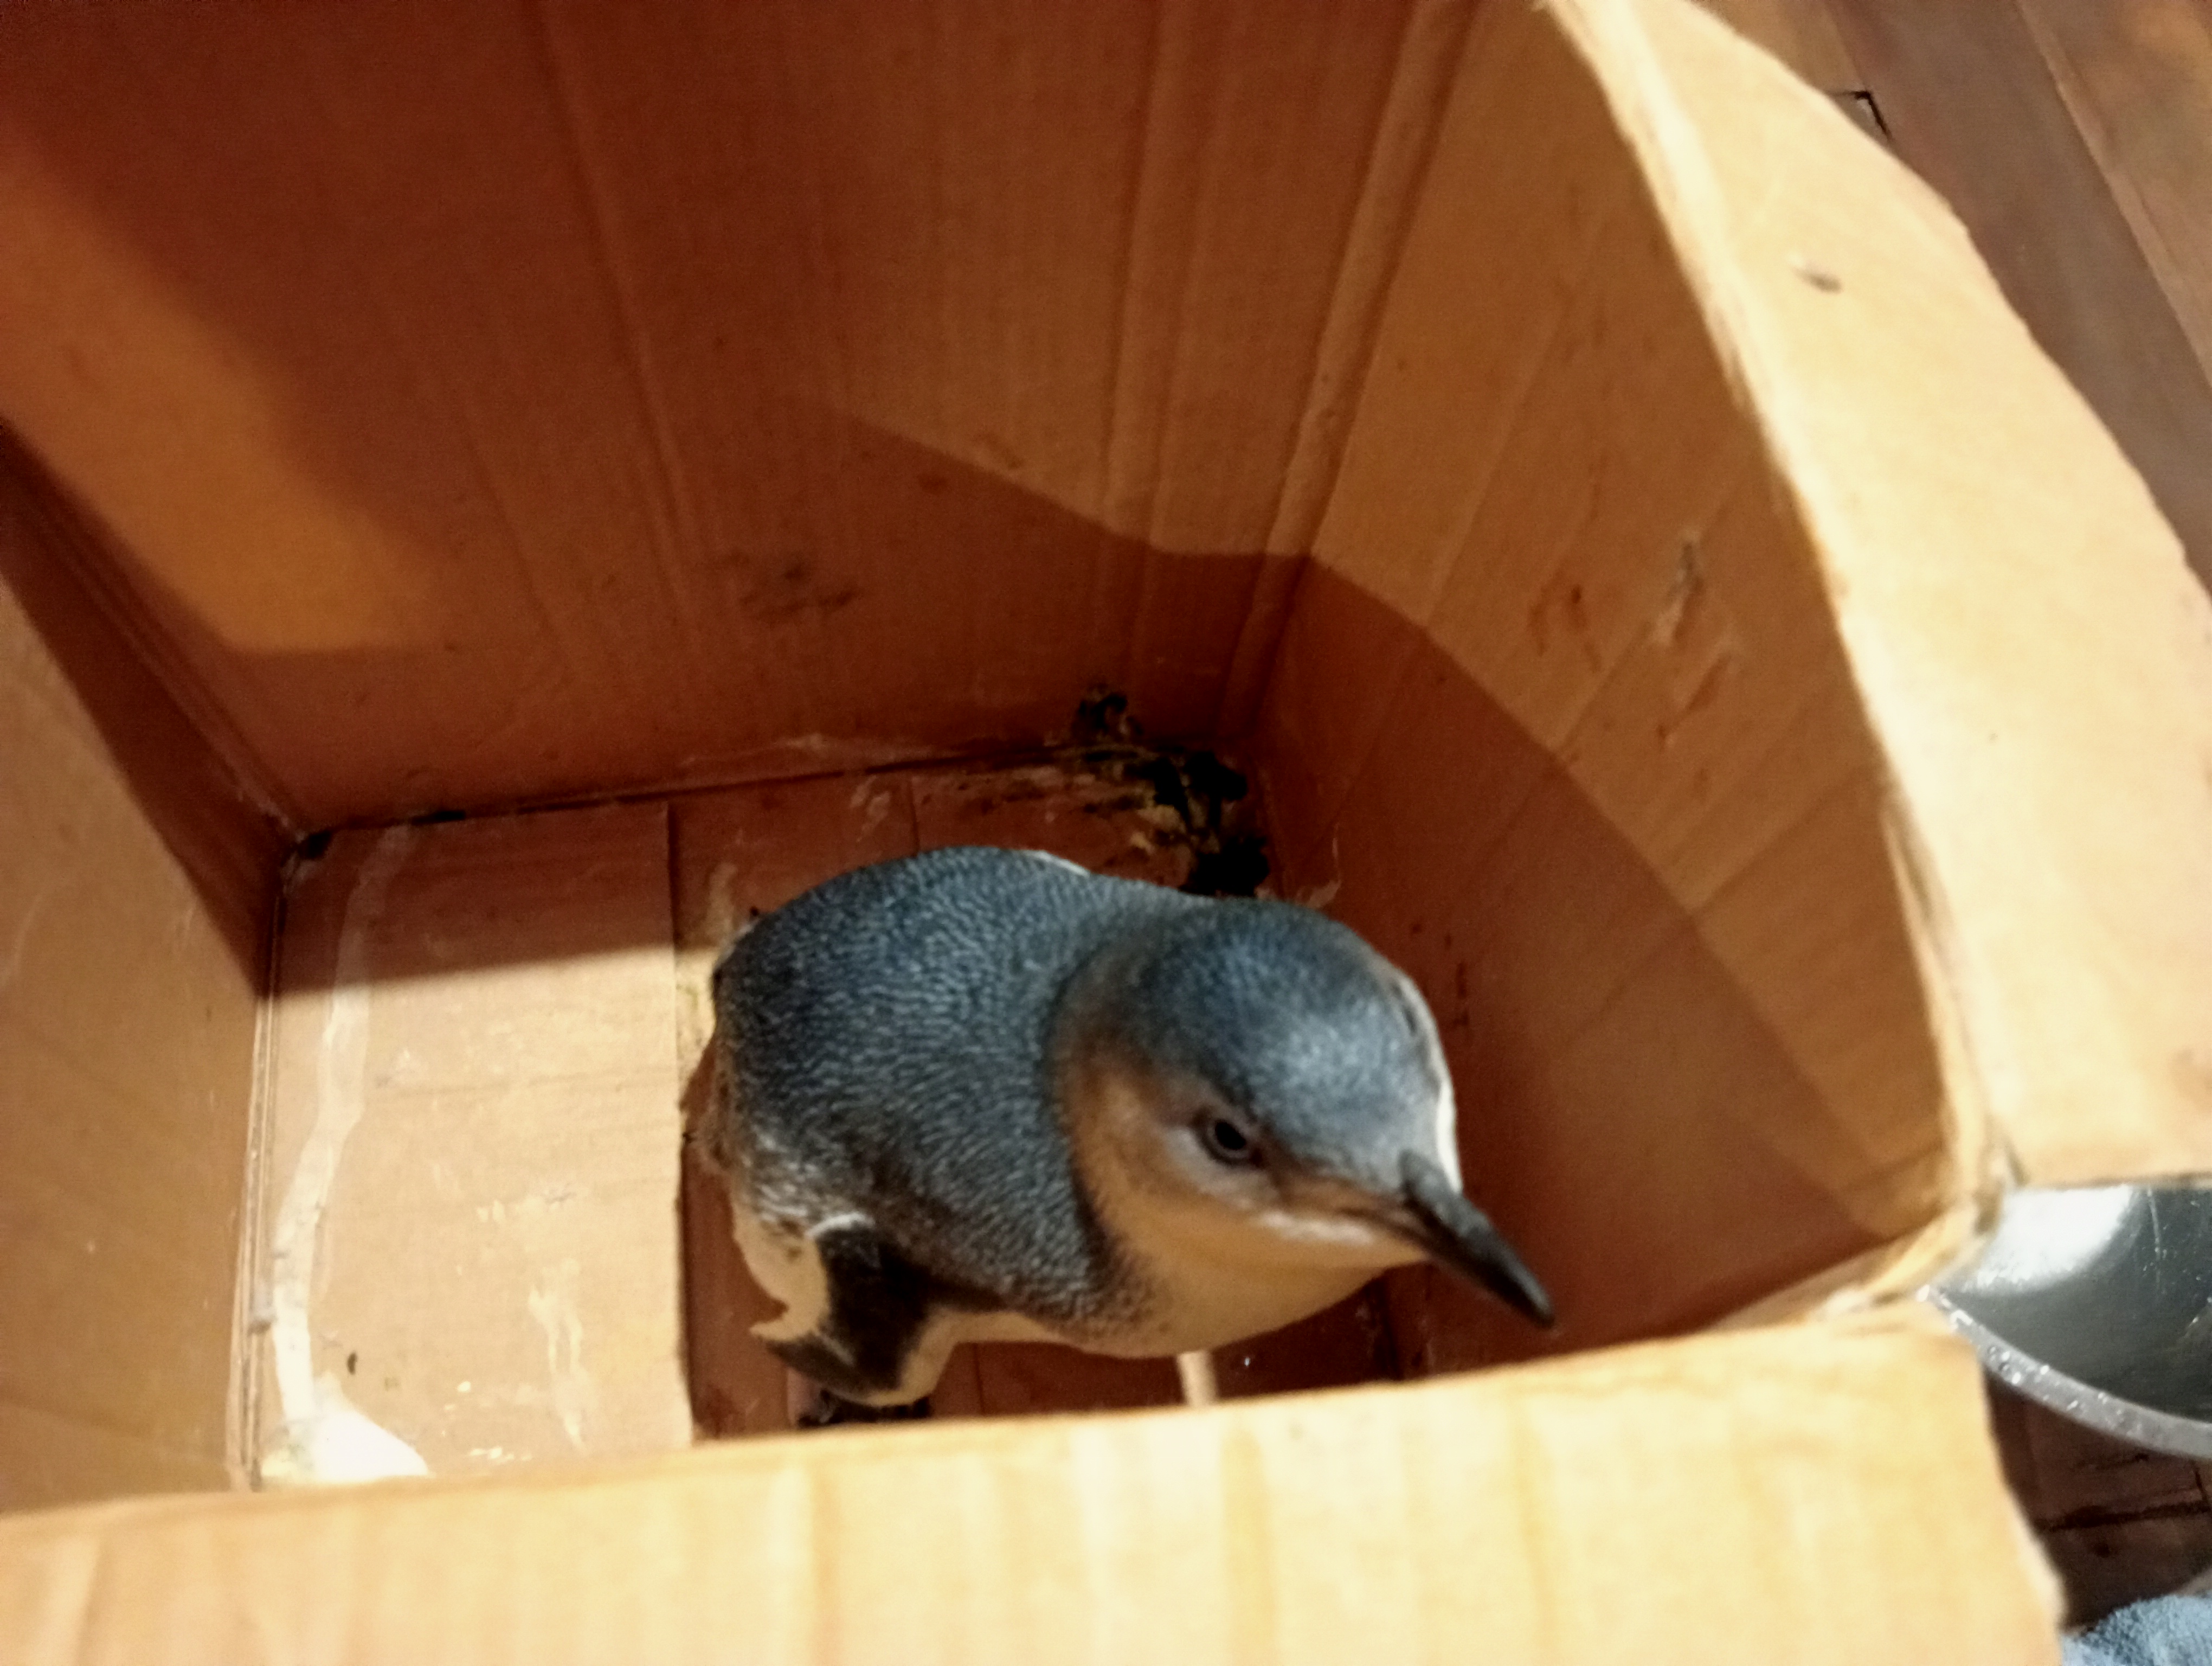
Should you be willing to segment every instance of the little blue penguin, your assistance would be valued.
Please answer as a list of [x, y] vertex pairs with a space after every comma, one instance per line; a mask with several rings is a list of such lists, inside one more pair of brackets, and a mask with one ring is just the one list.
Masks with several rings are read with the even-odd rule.
[[705, 1145], [728, 1182], [738, 1245], [754, 1278], [785, 1310], [754, 1332], [790, 1367], [846, 1400], [880, 1408], [927, 1396], [957, 1344], [1043, 1339], [1111, 1356], [1162, 1356], [1220, 1347], [1297, 1320], [1346, 1296], [1383, 1268], [1431, 1258], [1548, 1326], [1551, 1302], [1522, 1260], [1459, 1189], [1453, 1091], [1433, 1019], [1413, 983], [1345, 926], [1286, 902], [1202, 897], [1093, 873], [1040, 852], [956, 847], [848, 871], [751, 923], [724, 950], [713, 973], [719, 1079]]

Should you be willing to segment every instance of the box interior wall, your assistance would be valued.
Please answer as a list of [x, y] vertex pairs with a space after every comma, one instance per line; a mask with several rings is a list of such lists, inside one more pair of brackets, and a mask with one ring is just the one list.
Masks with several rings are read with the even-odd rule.
[[[594, 903], [453, 972], [487, 999], [596, 1005], [596, 969], [618, 968], [660, 1050], [615, 1073], [642, 1126], [668, 1125], [702, 1037], [684, 1026], [684, 907], [625, 862], [734, 793], [813, 865], [865, 839], [805, 803], [1062, 745], [1084, 701], [1112, 688], [1155, 740], [1221, 748], [1249, 769], [1267, 814], [1278, 891], [1329, 908], [1416, 975], [1445, 1028], [1470, 1182], [1553, 1285], [1566, 1351], [1689, 1331], [1914, 1234], [1994, 1182], [1899, 835], [1900, 768], [1820, 520], [1831, 511], [1755, 404], [1648, 149], [1568, 21], [1517, 5], [1270, 6], [1182, 9], [839, 8], [489, 13], [457, 31], [428, 6], [331, 15], [18, 9], [0, 21], [0, 213], [25, 233], [1, 268], [1, 741], [6, 761], [0, 1214], [17, 1259], [0, 1286], [0, 1505], [221, 1484], [249, 1451], [270, 1217], [299, 1162], [268, 1118], [287, 1065], [276, 996], [307, 913], [279, 906], [294, 842], [337, 827], [327, 860], [362, 862], [425, 812], [421, 848], [471, 849], [532, 826]], [[1397, 1278], [1387, 1300], [1401, 1369], [1414, 1375], [1516, 1358], [1544, 1345], [1432, 1278]], [[674, 1140], [653, 1239], [543, 1237], [552, 1269], [660, 1260], [653, 1302], [672, 1301]], [[1683, 62], [1741, 49], [1660, 7], [1650, 27]], [[343, 897], [307, 997], [348, 992]], [[325, 1023], [294, 1079], [331, 1068]]]

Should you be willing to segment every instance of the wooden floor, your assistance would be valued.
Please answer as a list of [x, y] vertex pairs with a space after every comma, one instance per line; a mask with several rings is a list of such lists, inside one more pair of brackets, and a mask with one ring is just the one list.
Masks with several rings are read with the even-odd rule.
[[[2017, 310], [2130, 454], [2179, 535], [2197, 575], [2212, 586], [2212, 0], [1705, 0], [1705, 3], [1832, 96], [1953, 203]], [[2175, 1589], [2212, 1569], [2212, 1468], [2106, 1438], [1999, 1389], [1992, 1389], [1992, 1417], [2009, 1479], [2067, 1588], [2075, 1620], [2086, 1621], [2129, 1601]]]
[[2197, 575], [2212, 586], [2212, 0], [1705, 0], [1707, 4], [1879, 131], [1897, 155], [1948, 198], [2017, 310], [2127, 451], [2181, 538]]

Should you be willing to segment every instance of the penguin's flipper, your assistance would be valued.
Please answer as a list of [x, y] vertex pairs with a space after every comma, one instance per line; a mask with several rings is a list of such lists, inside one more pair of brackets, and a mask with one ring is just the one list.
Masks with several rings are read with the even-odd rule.
[[877, 1407], [906, 1404], [926, 1396], [941, 1373], [953, 1341], [944, 1310], [974, 1305], [899, 1251], [873, 1225], [858, 1215], [823, 1223], [807, 1235], [826, 1286], [826, 1304], [813, 1328], [799, 1336], [762, 1337], [768, 1348], [786, 1364], [846, 1401]]

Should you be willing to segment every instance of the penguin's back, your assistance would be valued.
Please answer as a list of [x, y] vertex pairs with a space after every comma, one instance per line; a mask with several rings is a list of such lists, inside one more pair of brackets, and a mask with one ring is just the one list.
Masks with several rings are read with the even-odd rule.
[[1152, 919], [1204, 904], [1164, 888], [1097, 876], [1037, 853], [959, 847], [856, 870], [833, 879], [753, 923], [716, 965], [713, 990], [729, 1092], [721, 1135], [761, 1213], [804, 1226], [848, 1212], [864, 1216], [931, 1277], [978, 1306], [1005, 1305], [1077, 1326], [1113, 1299], [1115, 1251], [1079, 1188], [1055, 1106], [1052, 1028], [1060, 992], [1094, 951]]

